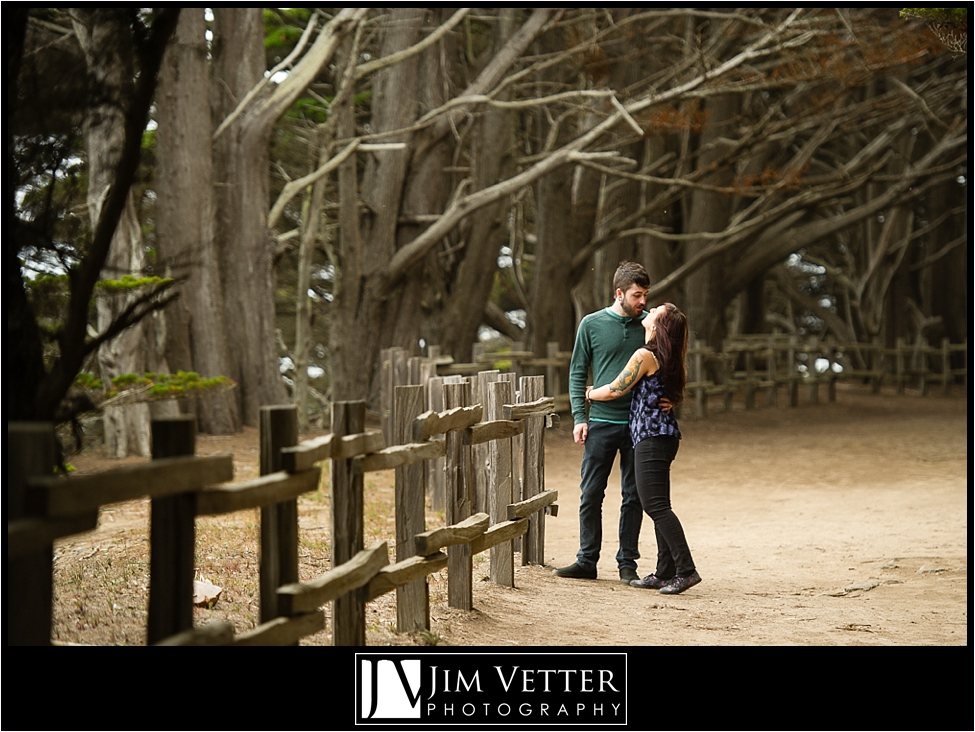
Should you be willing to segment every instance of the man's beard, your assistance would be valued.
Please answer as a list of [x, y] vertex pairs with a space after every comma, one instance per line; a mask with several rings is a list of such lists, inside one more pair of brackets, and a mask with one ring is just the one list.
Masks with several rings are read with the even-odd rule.
[[628, 303], [621, 301], [621, 308], [625, 316], [631, 318], [638, 318], [642, 313], [642, 308], [635, 308], [631, 307]]

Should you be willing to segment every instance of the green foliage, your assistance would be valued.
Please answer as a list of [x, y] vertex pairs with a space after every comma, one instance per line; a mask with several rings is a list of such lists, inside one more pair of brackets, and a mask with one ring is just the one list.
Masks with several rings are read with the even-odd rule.
[[424, 629], [420, 631], [420, 637], [424, 645], [431, 646], [437, 646], [442, 639], [439, 633]]
[[104, 398], [112, 398], [130, 390], [141, 389], [152, 399], [192, 395], [196, 395], [209, 390], [230, 386], [234, 383], [228, 377], [201, 378], [198, 373], [179, 371], [175, 374], [163, 374], [148, 372], [141, 374], [127, 373], [112, 378], [108, 389], [104, 390], [104, 382], [88, 372], [79, 373], [74, 382], [75, 387], [97, 392], [104, 392]]
[[946, 22], [946, 21], [963, 23], [967, 22], [967, 16], [968, 12], [967, 8], [905, 8], [900, 11], [901, 18], [913, 18], [925, 20], [932, 22]]
[[94, 390], [103, 390], [103, 381], [91, 374], [86, 372], [82, 372], [77, 375], [74, 382], [75, 385], [82, 388]]
[[68, 275], [40, 274], [33, 278], [24, 278], [25, 285], [29, 292], [40, 294], [54, 294], [66, 289], [69, 284], [69, 279]]
[[148, 277], [137, 277], [130, 275], [125, 275], [117, 280], [102, 280], [96, 284], [96, 289], [108, 292], [121, 292], [130, 291], [146, 287], [157, 287], [175, 282], [172, 278]]
[[[327, 121], [329, 108], [319, 100], [311, 97], [304, 97], [297, 100], [287, 112], [286, 117], [290, 119], [297, 119], [310, 121], [317, 124], [322, 124]], [[331, 102], [331, 99], [326, 100]]]
[[156, 146], [156, 141], [157, 137], [155, 128], [152, 130], [147, 130], [143, 133], [141, 149], [142, 149], [143, 153], [154, 153]]
[[265, 49], [289, 49], [298, 43], [312, 12], [306, 8], [291, 8], [286, 11], [265, 9], [264, 13], [265, 31]]

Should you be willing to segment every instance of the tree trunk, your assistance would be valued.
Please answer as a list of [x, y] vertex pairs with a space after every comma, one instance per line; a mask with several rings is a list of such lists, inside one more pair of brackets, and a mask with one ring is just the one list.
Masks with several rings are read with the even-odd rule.
[[[75, 30], [86, 57], [92, 93], [98, 101], [90, 109], [84, 125], [84, 132], [89, 165], [88, 209], [93, 228], [97, 225], [124, 143], [125, 116], [123, 99], [132, 93], [134, 67], [130, 44], [118, 38], [119, 29], [125, 27], [118, 19], [116, 10], [92, 10], [80, 9], [75, 24]], [[147, 456], [151, 453], [150, 412], [147, 403], [106, 409], [103, 417], [106, 452], [120, 459], [131, 454]], [[98, 358], [102, 380], [107, 386], [112, 378], [125, 374], [144, 374], [148, 369], [148, 356], [155, 346], [147, 336], [147, 323], [143, 320], [100, 348]], [[145, 265], [140, 226], [130, 192], [116, 230], [101, 276], [105, 279], [118, 279], [125, 275], [141, 276]], [[97, 328], [103, 332], [132, 300], [132, 295], [101, 295], [97, 300]]]
[[[260, 406], [285, 403], [287, 396], [280, 374], [275, 319], [272, 249], [267, 224], [269, 201], [269, 142], [274, 124], [251, 107], [231, 123], [214, 143], [215, 212], [214, 239], [221, 267], [226, 332], [230, 350], [230, 375], [237, 383], [236, 394], [243, 424], [257, 427]], [[263, 77], [265, 69], [263, 11], [259, 8], [218, 8], [214, 9], [214, 41], [212, 47], [214, 73], [215, 119], [224, 120]]]
[[[589, 169], [564, 164], [538, 180], [535, 190], [537, 243], [535, 270], [531, 286], [531, 308], [528, 315], [528, 346], [539, 357], [546, 356], [548, 342], [557, 342], [562, 350], [570, 350], [575, 340], [576, 314], [573, 307], [572, 290], [578, 279], [572, 267], [574, 255], [593, 238], [601, 177]], [[572, 117], [561, 120], [554, 147], [559, 148], [576, 138], [584, 131], [588, 120], [578, 120], [574, 112]], [[569, 31], [562, 29], [547, 34], [540, 40], [543, 52], [556, 53], [569, 43]], [[576, 82], [563, 67], [542, 72], [543, 80], [557, 86]], [[539, 149], [551, 131], [543, 115], [539, 114]]]
[[[186, 278], [180, 289], [180, 298], [166, 309], [166, 353], [171, 368], [199, 373], [204, 379], [231, 374], [219, 263], [213, 237], [213, 174], [209, 71], [203, 10], [187, 8], [181, 15], [175, 38], [165, 57], [157, 97], [157, 161], [156, 210], [158, 250], [168, 276]], [[236, 400], [230, 392], [198, 398], [196, 407], [199, 431], [213, 434], [231, 434], [241, 427]]]
[[[724, 257], [717, 257], [688, 277], [684, 289], [685, 312], [694, 338], [701, 339], [717, 349], [726, 335], [725, 308], [736, 292], [726, 292], [723, 273]], [[705, 121], [698, 147], [699, 151], [698, 169], [706, 170], [722, 156], [722, 139], [729, 136], [729, 128], [737, 123], [738, 97], [729, 95], [708, 99], [705, 109]], [[685, 234], [693, 234], [723, 231], [729, 224], [733, 208], [732, 196], [719, 192], [697, 189], [691, 195], [685, 211]], [[718, 187], [731, 185], [734, 172], [727, 166], [722, 166], [706, 177], [702, 182]], [[688, 241], [685, 257], [690, 258], [709, 247], [711, 242], [706, 238]]]
[[[394, 327], [399, 309], [399, 299], [384, 280], [381, 273], [396, 251], [397, 229], [408, 166], [408, 150], [389, 150], [370, 153], [361, 185], [364, 210], [360, 218], [356, 164], [352, 159], [340, 169], [341, 217], [341, 241], [338, 267], [339, 285], [336, 289], [330, 343], [333, 401], [368, 399], [381, 343], [394, 343]], [[417, 117], [416, 100], [419, 81], [419, 60], [415, 56], [379, 72], [374, 81], [371, 126], [375, 134], [408, 127]], [[397, 8], [390, 10], [390, 20], [383, 30], [380, 58], [403, 50], [417, 42], [427, 10], [420, 8]], [[353, 110], [349, 107], [336, 112], [341, 115], [338, 137], [354, 136]], [[392, 137], [389, 142], [408, 142], [408, 135]], [[400, 337], [397, 344], [402, 344], [407, 339]]]
[[[485, 318], [484, 310], [492, 291], [500, 248], [508, 241], [508, 227], [505, 220], [508, 202], [500, 200], [472, 214], [465, 249], [451, 286], [451, 295], [444, 308], [442, 331], [443, 352], [462, 360], [469, 358], [471, 344], [477, 342], [479, 329]], [[492, 106], [483, 112], [474, 124], [472, 146], [473, 190], [481, 190], [514, 174], [516, 143], [514, 136], [514, 120], [512, 112]], [[512, 8], [499, 9], [500, 19], [499, 32], [494, 35], [494, 54], [503, 48], [516, 30], [516, 10]], [[506, 101], [511, 94], [503, 93], [497, 99]]]

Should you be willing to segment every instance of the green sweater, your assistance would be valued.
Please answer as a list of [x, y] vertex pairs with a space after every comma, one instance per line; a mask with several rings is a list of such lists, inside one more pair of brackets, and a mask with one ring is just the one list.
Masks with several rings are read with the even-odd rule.
[[644, 344], [645, 332], [642, 322], [646, 312], [636, 319], [619, 316], [609, 307], [584, 317], [579, 326], [570, 364], [569, 377], [569, 391], [574, 424], [595, 421], [628, 424], [631, 396], [629, 392], [621, 397], [610, 401], [591, 402], [588, 421], [586, 415], [585, 390], [590, 369], [593, 375], [592, 385], [597, 387], [610, 383], [619, 375], [633, 353]]

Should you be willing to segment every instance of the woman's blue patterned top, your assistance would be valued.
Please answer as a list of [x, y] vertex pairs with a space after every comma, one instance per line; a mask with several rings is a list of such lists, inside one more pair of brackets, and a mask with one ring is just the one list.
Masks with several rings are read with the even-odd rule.
[[664, 386], [658, 371], [639, 380], [633, 388], [629, 422], [632, 441], [634, 446], [649, 436], [675, 436], [680, 440], [681, 434], [676, 419], [673, 415], [663, 412], [658, 406], [659, 400], [665, 396]]

